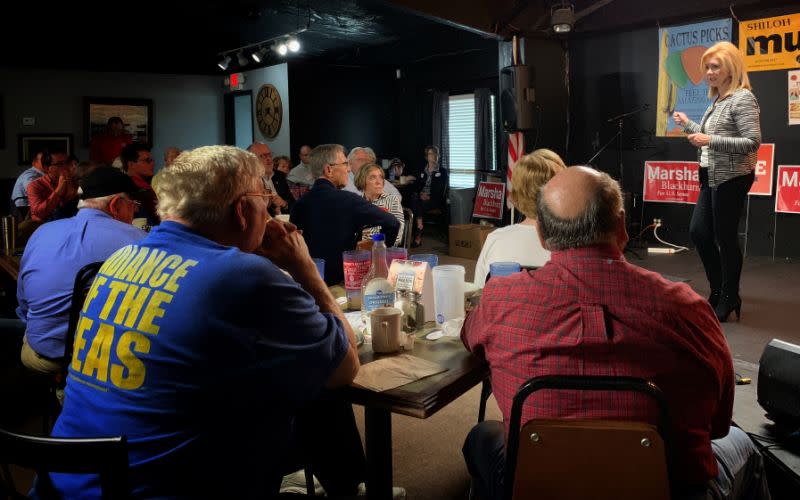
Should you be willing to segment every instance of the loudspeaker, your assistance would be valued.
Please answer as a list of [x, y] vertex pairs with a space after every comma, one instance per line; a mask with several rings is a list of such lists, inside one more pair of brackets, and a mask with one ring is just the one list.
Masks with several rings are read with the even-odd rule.
[[506, 131], [528, 130], [533, 128], [533, 103], [535, 99], [532, 83], [533, 69], [528, 65], [517, 65], [503, 68], [500, 74], [500, 101], [503, 126]]
[[780, 424], [795, 425], [800, 425], [800, 347], [774, 338], [765, 348], [760, 359], [757, 393], [758, 402], [767, 413], [767, 417]]

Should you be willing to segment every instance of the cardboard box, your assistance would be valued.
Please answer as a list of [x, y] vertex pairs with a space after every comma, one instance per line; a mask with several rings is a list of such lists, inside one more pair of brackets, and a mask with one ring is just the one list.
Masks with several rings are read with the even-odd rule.
[[491, 226], [483, 226], [479, 224], [458, 224], [449, 226], [449, 255], [452, 256], [470, 259], [477, 260], [483, 245], [487, 237], [496, 227]]

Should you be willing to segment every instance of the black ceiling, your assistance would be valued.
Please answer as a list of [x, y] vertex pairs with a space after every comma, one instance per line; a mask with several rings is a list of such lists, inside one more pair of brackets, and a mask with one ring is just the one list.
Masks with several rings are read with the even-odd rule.
[[[302, 50], [286, 59], [322, 60], [333, 63], [356, 65], [401, 65], [454, 51], [486, 49], [496, 37], [506, 38], [513, 34], [528, 36], [554, 36], [548, 31], [550, 7], [559, 0], [163, 0], [139, 0], [135, 2], [110, 2], [99, 7], [88, 2], [46, 2], [18, 1], [0, 17], [0, 66], [168, 73], [218, 74], [219, 53], [308, 27], [300, 36]], [[686, 22], [708, 16], [728, 14], [729, 0], [571, 0], [579, 17], [572, 36], [664, 23]], [[743, 17], [768, 6], [797, 4], [796, 0], [739, 0], [733, 8]], [[271, 53], [261, 66], [284, 61], [277, 54]], [[239, 69], [234, 55], [230, 71]], [[252, 60], [246, 69], [254, 68]]]

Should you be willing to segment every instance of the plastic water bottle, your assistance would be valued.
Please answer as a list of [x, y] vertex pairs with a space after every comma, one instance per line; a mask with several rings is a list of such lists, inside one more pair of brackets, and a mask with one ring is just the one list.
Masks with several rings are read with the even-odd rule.
[[376, 308], [384, 306], [393, 306], [395, 301], [395, 293], [394, 289], [388, 280], [388, 268], [386, 258], [386, 252], [385, 235], [380, 233], [372, 236], [373, 243], [372, 252], [372, 260], [370, 268], [362, 284], [362, 316], [367, 326], [367, 332], [371, 334], [370, 329], [369, 313]]

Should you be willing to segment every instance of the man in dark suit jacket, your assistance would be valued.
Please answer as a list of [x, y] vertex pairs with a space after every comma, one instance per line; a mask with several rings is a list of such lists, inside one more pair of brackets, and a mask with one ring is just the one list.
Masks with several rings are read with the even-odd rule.
[[282, 212], [287, 213], [291, 211], [295, 201], [290, 189], [284, 173], [274, 169], [272, 152], [268, 145], [257, 142], [250, 145], [247, 149], [258, 157], [264, 168], [264, 177], [265, 187], [273, 194], [269, 209], [271, 215], [276, 215]]
[[344, 276], [343, 269], [342, 252], [354, 249], [357, 241], [361, 239], [361, 232], [364, 227], [381, 226], [381, 232], [386, 235], [386, 241], [395, 241], [400, 225], [394, 216], [353, 193], [341, 190], [348, 182], [349, 167], [343, 146], [336, 144], [325, 144], [312, 149], [309, 162], [312, 174], [316, 180], [310, 191], [297, 201], [291, 213], [291, 222], [301, 229], [312, 257], [325, 259], [325, 282], [329, 285], [341, 283]]

